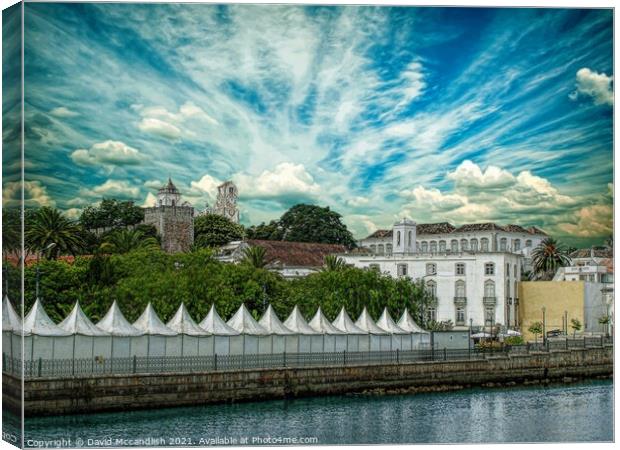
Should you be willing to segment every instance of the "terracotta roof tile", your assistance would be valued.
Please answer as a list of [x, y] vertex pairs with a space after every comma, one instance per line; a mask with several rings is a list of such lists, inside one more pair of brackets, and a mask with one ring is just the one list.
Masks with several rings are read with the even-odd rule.
[[447, 222], [443, 222], [439, 223], [419, 224], [418, 223], [417, 227], [417, 234], [445, 234], [450, 233], [456, 229], [453, 225]]
[[530, 232], [526, 229], [518, 225], [514, 224], [509, 224], [503, 227], [505, 231], [511, 232], [528, 233]]
[[332, 254], [343, 253], [347, 252], [347, 248], [343, 245], [312, 243], [262, 240], [247, 240], [248, 245], [261, 247], [266, 250], [266, 258], [269, 263], [285, 267], [319, 267], [323, 266], [325, 256]]
[[464, 224], [453, 231], [457, 233], [460, 232], [486, 231], [504, 231], [503, 227], [494, 223], [478, 223], [474, 224]]
[[601, 258], [613, 258], [613, 249], [603, 248], [593, 249], [587, 248], [585, 249], [579, 249], [573, 252], [569, 256], [572, 258], [588, 258], [592, 257]]

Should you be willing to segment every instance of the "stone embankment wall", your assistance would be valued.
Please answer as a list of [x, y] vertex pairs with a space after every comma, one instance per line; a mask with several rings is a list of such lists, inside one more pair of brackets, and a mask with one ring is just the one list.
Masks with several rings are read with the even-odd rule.
[[[335, 394], [373, 390], [411, 389], [417, 387], [423, 390], [435, 386], [487, 385], [491, 383], [517, 383], [544, 380], [605, 376], [613, 373], [613, 346], [492, 357], [483, 360], [453, 361], [387, 365], [309, 368], [291, 368], [188, 374], [117, 375], [77, 378], [25, 380], [25, 415], [49, 415], [166, 407]], [[3, 373], [3, 400], [8, 408], [20, 410], [20, 380]]]

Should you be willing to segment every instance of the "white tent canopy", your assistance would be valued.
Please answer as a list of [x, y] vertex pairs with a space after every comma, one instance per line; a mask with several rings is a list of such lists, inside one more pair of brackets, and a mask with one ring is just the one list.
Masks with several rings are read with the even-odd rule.
[[137, 336], [142, 335], [145, 333], [131, 325], [123, 315], [118, 306], [116, 301], [114, 301], [105, 316], [97, 323], [97, 327], [115, 336]]
[[221, 335], [225, 336], [236, 335], [240, 334], [239, 332], [227, 325], [217, 312], [214, 305], [212, 305], [211, 309], [205, 318], [200, 322], [199, 326], [203, 329], [212, 334], [217, 335]]
[[312, 328], [305, 320], [301, 314], [297, 305], [296, 304], [291, 313], [284, 323], [287, 328], [299, 334], [307, 334], [305, 335], [320, 334]]
[[134, 327], [149, 335], [159, 335], [170, 336], [177, 335], [177, 332], [166, 326], [157, 315], [150, 301], [141, 315], [133, 324]]
[[309, 323], [312, 328], [319, 333], [328, 334], [336, 334], [334, 335], [345, 334], [334, 326], [332, 324], [324, 315], [320, 307], [319, 307], [316, 312], [314, 316]]
[[261, 318], [258, 323], [266, 329], [270, 334], [285, 335], [290, 335], [295, 333], [284, 325], [277, 316], [271, 305], [268, 305], [267, 309]]
[[67, 336], [71, 334], [58, 326], [51, 320], [45, 311], [39, 299], [36, 300], [30, 311], [23, 322], [24, 333], [33, 334], [41, 336]]
[[343, 332], [347, 334], [369, 334], [364, 330], [363, 330], [354, 324], [354, 323], [347, 313], [343, 305], [340, 312], [332, 324], [338, 329]]
[[95, 325], [94, 325], [82, 310], [78, 302], [76, 302], [71, 312], [58, 326], [64, 330], [72, 334], [78, 334], [88, 336], [104, 336], [109, 334]]
[[383, 311], [381, 316], [377, 322], [377, 325], [382, 329], [389, 333], [394, 334], [408, 334], [409, 332], [399, 327], [392, 318], [388, 311], [387, 306]]
[[227, 324], [240, 333], [252, 335], [266, 335], [271, 334], [253, 318], [243, 303]]
[[388, 334], [387, 332], [375, 324], [368, 312], [365, 306], [358, 319], [355, 323], [356, 326], [368, 333], [378, 335], [383, 335]]
[[22, 323], [19, 315], [17, 314], [7, 296], [5, 296], [3, 300], [2, 307], [2, 331], [13, 331], [19, 333], [22, 329]]
[[169, 321], [166, 326], [176, 332], [182, 334], [197, 336], [204, 335], [209, 335], [210, 333], [198, 326], [192, 318], [184, 304], [182, 302], [176, 313]]
[[408, 332], [413, 333], [429, 333], [422, 329], [412, 318], [409, 313], [406, 307], [397, 325], [402, 329]]

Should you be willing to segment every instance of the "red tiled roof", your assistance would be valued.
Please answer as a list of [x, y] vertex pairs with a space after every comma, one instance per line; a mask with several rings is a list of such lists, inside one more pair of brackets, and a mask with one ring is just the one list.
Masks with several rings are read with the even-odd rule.
[[514, 224], [509, 224], [503, 227], [505, 231], [511, 232], [528, 233], [530, 232], [526, 229], [518, 225]]
[[[546, 233], [534, 226], [527, 228], [514, 224], [509, 224], [504, 226], [489, 222], [485, 223], [464, 224], [457, 228], [447, 222], [439, 222], [441, 223], [417, 224], [416, 228], [418, 235], [431, 234], [446, 234], [463, 232], [486, 231], [500, 231], [515, 232], [533, 234], [546, 235]], [[365, 238], [366, 239], [392, 237], [392, 230], [379, 229]]]
[[[36, 263], [40, 260], [44, 260], [44, 258], [33, 255], [28, 255], [25, 259], [25, 266], [27, 267], [32, 265]], [[75, 257], [71, 255], [62, 255], [57, 258], [58, 261], [63, 261], [71, 264], [75, 261]], [[17, 255], [8, 255], [7, 258], [8, 262], [15, 266], [17, 266], [19, 259]], [[80, 255], [87, 258], [92, 256], [91, 255]]]
[[547, 236], [547, 233], [546, 233], [540, 229], [534, 226], [530, 226], [532, 227], [528, 227], [527, 230], [530, 234], [538, 234], [542, 235]]
[[313, 243], [261, 240], [247, 240], [248, 245], [261, 247], [266, 250], [266, 257], [267, 261], [276, 265], [292, 267], [319, 267], [323, 266], [325, 256], [332, 254], [345, 253], [347, 250], [344, 245]]
[[464, 224], [453, 231], [457, 233], [460, 232], [485, 231], [504, 231], [503, 227], [494, 223], [478, 223], [474, 224]]
[[573, 252], [569, 255], [572, 258], [588, 258], [592, 257], [601, 258], [608, 258], [613, 259], [613, 249], [603, 248], [594, 249], [586, 248], [584, 249], [578, 249]]
[[442, 222], [440, 223], [418, 224], [416, 228], [417, 234], [445, 234], [450, 233], [456, 229], [453, 225], [447, 222]]
[[366, 239], [377, 238], [391, 237], [392, 235], [392, 230], [379, 229], [374, 232], [368, 236], [367, 235]]

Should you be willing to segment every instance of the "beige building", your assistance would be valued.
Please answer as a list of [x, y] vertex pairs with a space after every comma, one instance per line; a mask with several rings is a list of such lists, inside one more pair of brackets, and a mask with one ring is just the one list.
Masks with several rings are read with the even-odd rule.
[[[605, 287], [600, 283], [592, 283], [584, 281], [532, 281], [532, 282], [519, 282], [519, 314], [521, 330], [526, 341], [533, 341], [536, 337], [527, 330], [534, 322], [543, 322], [543, 309], [544, 307], [545, 331], [558, 330], [562, 333], [572, 335], [571, 319], [577, 319], [583, 325], [580, 334], [595, 335], [606, 333], [605, 327], [598, 323], [599, 318], [607, 315], [607, 307], [604, 300], [602, 291]], [[543, 336], [538, 336], [539, 341]]]

